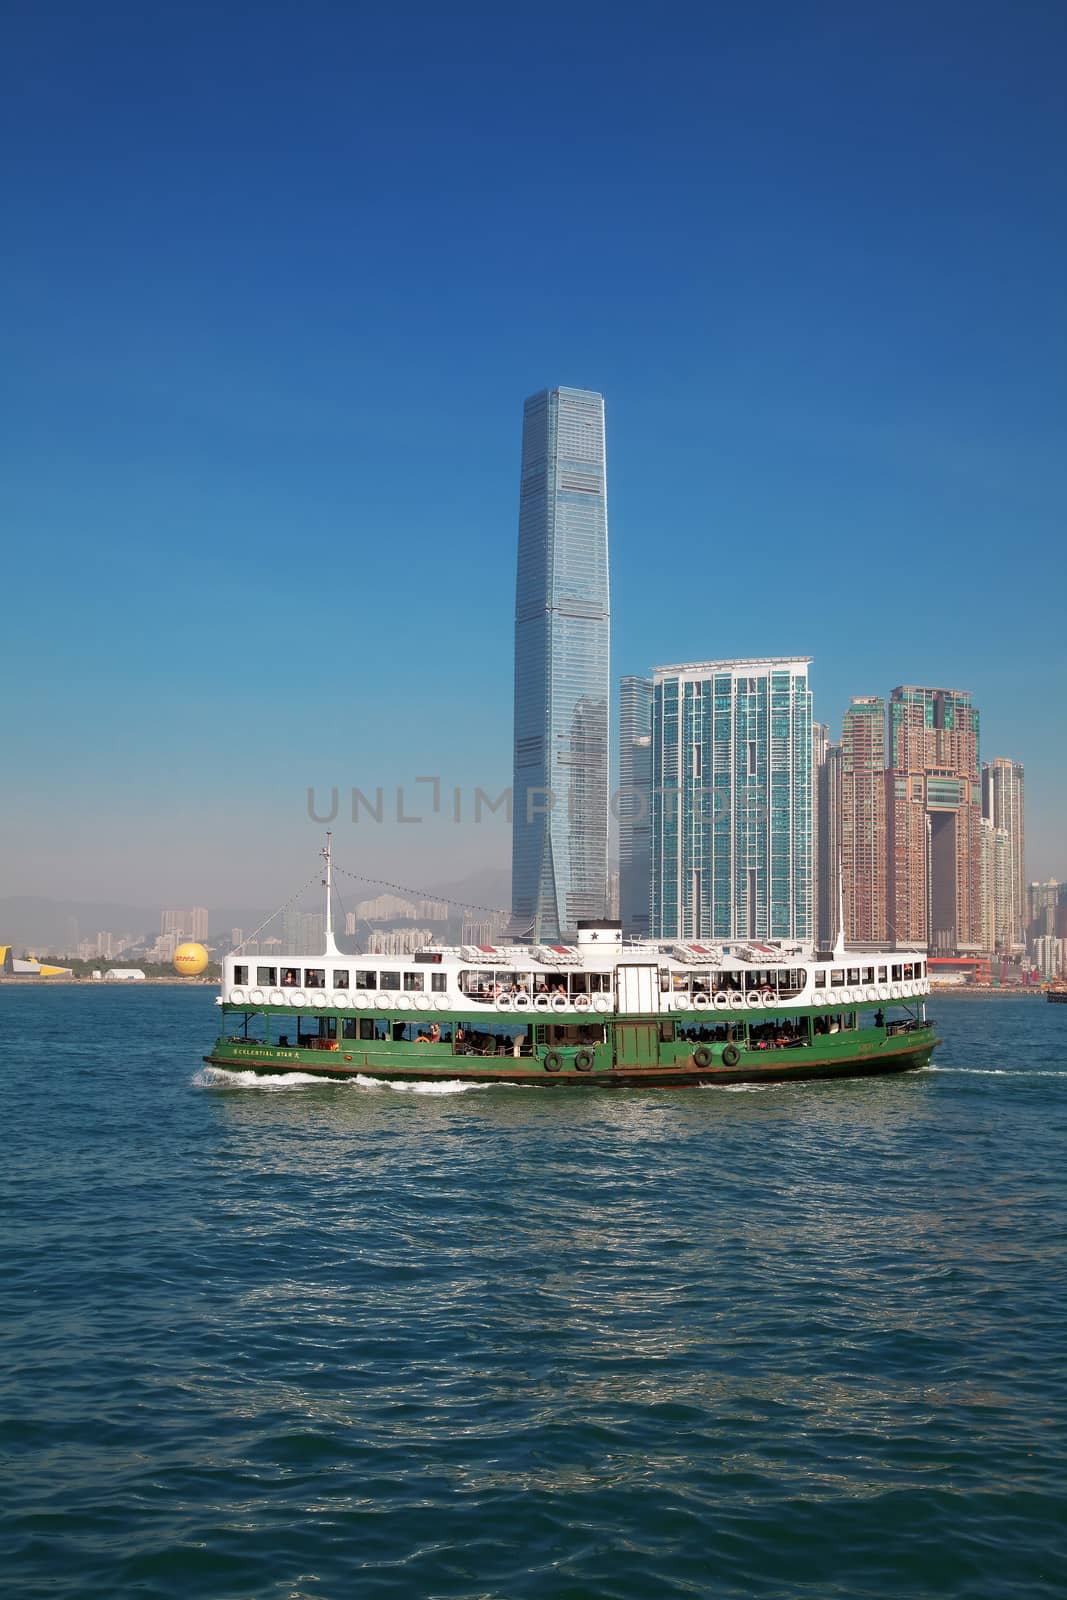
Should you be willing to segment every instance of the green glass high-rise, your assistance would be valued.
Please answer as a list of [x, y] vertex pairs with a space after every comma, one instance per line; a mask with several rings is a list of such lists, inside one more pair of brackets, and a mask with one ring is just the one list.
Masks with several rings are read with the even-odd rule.
[[768, 939], [810, 942], [814, 936], [812, 837], [813, 759], [812, 698], [808, 678], [809, 657], [704, 662], [658, 668], [654, 675], [652, 718], [652, 935], [657, 938], [710, 939], [723, 942]]

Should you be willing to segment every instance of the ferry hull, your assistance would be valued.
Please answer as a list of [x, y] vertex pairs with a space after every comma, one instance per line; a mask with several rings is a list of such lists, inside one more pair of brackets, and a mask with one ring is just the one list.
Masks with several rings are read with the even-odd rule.
[[478, 1066], [466, 1057], [451, 1057], [447, 1063], [406, 1061], [388, 1064], [368, 1059], [323, 1062], [321, 1053], [309, 1051], [287, 1052], [285, 1060], [269, 1059], [251, 1050], [218, 1050], [202, 1059], [209, 1065], [225, 1070], [274, 1076], [297, 1072], [335, 1081], [364, 1076], [385, 1082], [443, 1081], [548, 1088], [615, 1089], [679, 1088], [810, 1081], [830, 1078], [879, 1076], [917, 1070], [927, 1066], [939, 1041], [929, 1029], [897, 1046], [887, 1044], [862, 1051], [795, 1059], [795, 1052], [771, 1052], [776, 1059], [749, 1059], [757, 1053], [743, 1050], [740, 1061], [728, 1066], [719, 1061], [700, 1066], [692, 1058], [644, 1066], [610, 1066], [582, 1072], [572, 1069], [549, 1072], [538, 1059], [508, 1064]]

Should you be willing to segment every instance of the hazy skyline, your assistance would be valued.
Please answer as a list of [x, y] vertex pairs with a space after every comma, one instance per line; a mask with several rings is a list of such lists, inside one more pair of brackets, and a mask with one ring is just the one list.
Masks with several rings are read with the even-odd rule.
[[[518, 409], [543, 384], [589, 387], [606, 395], [612, 530], [613, 679], [679, 660], [810, 653], [815, 716], [837, 737], [850, 698], [916, 682], [970, 690], [982, 716], [981, 754], [1026, 766], [1027, 878], [1067, 877], [1063, 553], [1064, 300], [1063, 13], [899, 10], [877, 18], [826, 6], [715, 16], [678, 9], [647, 35], [639, 18], [598, 7], [543, 12], [535, 33], [517, 16], [411, 7], [371, 17], [315, 3], [297, 12], [73, 14], [46, 1], [16, 7], [8, 28], [3, 446], [3, 782], [0, 893], [149, 903], [277, 904], [313, 871], [323, 828], [307, 818], [306, 788], [415, 789], [418, 776], [496, 796], [510, 783]], [[457, 828], [444, 813], [420, 825], [334, 824], [338, 857], [353, 869], [428, 886], [510, 860], [510, 834], [501, 816]]]

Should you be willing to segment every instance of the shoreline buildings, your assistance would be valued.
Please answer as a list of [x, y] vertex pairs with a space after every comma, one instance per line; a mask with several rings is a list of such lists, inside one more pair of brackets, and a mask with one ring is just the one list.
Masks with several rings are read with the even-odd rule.
[[525, 401], [522, 445], [516, 599], [512, 875], [512, 934], [541, 942], [575, 929], [579, 920], [605, 917], [608, 891], [610, 619], [604, 401], [598, 392], [563, 387], [540, 392]]
[[967, 691], [908, 685], [894, 689], [888, 701], [879, 696], [855, 696], [844, 714], [840, 745], [816, 735], [818, 868], [819, 874], [818, 935], [824, 945], [836, 935], [836, 875], [839, 863], [845, 939], [852, 945], [924, 945], [933, 956], [1021, 955], [1027, 946], [1029, 929], [1024, 862], [1024, 773], [1021, 764], [999, 757], [979, 767], [979, 713]]
[[699, 662], [657, 668], [652, 683], [651, 935], [655, 938], [735, 940], [766, 939], [807, 941], [813, 938], [813, 721], [807, 657]]

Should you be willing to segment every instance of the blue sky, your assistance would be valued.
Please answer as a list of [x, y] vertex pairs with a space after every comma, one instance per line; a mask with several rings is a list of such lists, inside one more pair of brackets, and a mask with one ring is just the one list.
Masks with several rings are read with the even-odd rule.
[[[2, 448], [4, 759], [0, 892], [264, 904], [301, 880], [319, 831], [305, 815], [307, 785], [390, 789], [423, 773], [495, 793], [510, 780], [512, 625], [518, 458], [523, 396], [561, 382], [606, 394], [615, 657], [619, 673], [698, 656], [811, 653], [817, 714], [836, 731], [849, 696], [918, 681], [971, 688], [984, 714], [983, 751], [1027, 764], [1030, 874], [1067, 876], [1064, 721], [1065, 122], [1061, 79], [1067, 12], [1051, 5], [573, 7], [121, 4], [98, 10], [43, 1], [8, 7], [3, 140]], [[422, 884], [509, 859], [505, 825], [438, 822], [411, 827], [338, 824], [338, 852], [350, 864]]]

